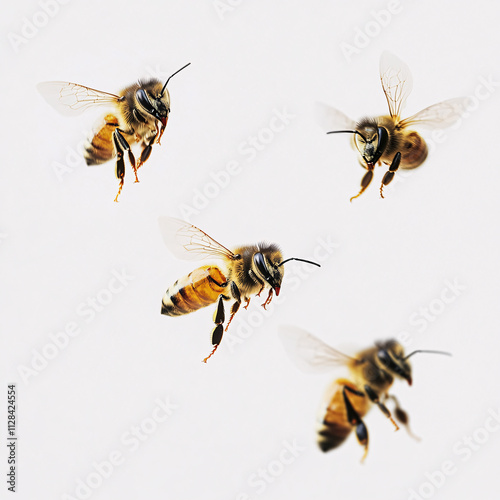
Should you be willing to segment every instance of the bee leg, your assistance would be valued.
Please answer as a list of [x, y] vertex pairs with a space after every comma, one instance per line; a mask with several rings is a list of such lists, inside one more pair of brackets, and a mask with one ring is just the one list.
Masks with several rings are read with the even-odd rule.
[[393, 180], [395, 173], [398, 169], [400, 165], [401, 157], [401, 153], [397, 152], [392, 161], [388, 171], [384, 175], [380, 189], [380, 194], [382, 198], [384, 198], [383, 193], [383, 187], [388, 184]]
[[344, 401], [346, 408], [347, 418], [351, 425], [355, 427], [356, 436], [360, 444], [364, 446], [365, 450], [361, 461], [362, 463], [365, 459], [368, 452], [368, 431], [364, 423], [357, 412], [352, 405], [347, 394], [349, 392], [359, 396], [364, 396], [364, 394], [349, 387], [344, 386], [343, 391], [343, 395]]
[[266, 306], [271, 303], [273, 296], [273, 290], [274, 289], [270, 288], [268, 296], [263, 304], [261, 304], [264, 309], [266, 309]]
[[241, 304], [241, 297], [240, 292], [235, 282], [231, 280], [230, 284], [230, 288], [231, 294], [235, 300], [231, 307], [231, 314], [228, 322], [226, 326], [225, 331], [227, 331], [230, 324], [234, 316], [238, 310]]
[[150, 156], [152, 151], [152, 147], [154, 143], [156, 135], [149, 142], [148, 144], [144, 143], [144, 146], [142, 151], [141, 154], [137, 168], [138, 169], [148, 160]]
[[[164, 124], [162, 124], [162, 126], [160, 130], [158, 135], [157, 140], [158, 145], [161, 145], [160, 141], [165, 130], [167, 122], [168, 122], [168, 115]], [[157, 132], [158, 130], [158, 124], [157, 126]]]
[[261, 297], [260, 296], [265, 287], [264, 286], [263, 284], [260, 290], [256, 295], [257, 297]]
[[218, 300], [217, 307], [213, 317], [213, 320], [216, 325], [212, 332], [212, 345], [214, 346], [212, 351], [207, 357], [202, 360], [205, 364], [209, 358], [214, 354], [218, 347], [222, 339], [223, 333], [224, 331], [223, 324], [225, 320], [225, 315], [223, 299], [223, 295], [220, 295]]
[[361, 188], [358, 194], [350, 198], [351, 203], [353, 201], [352, 200], [360, 196], [367, 188], [371, 182], [373, 177], [373, 171], [374, 167], [373, 163], [368, 165], [368, 170], [363, 177], [361, 183]]
[[244, 307], [244, 309], [248, 309], [249, 303], [250, 305], [250, 298], [245, 298], [246, 304]]
[[409, 418], [407, 412], [400, 407], [399, 402], [395, 396], [389, 394], [388, 399], [394, 400], [395, 406], [394, 410], [395, 414], [395, 418], [404, 426], [410, 436], [415, 440], [420, 441], [420, 438], [413, 433], [410, 428], [409, 423]]
[[139, 182], [137, 175], [137, 171], [135, 158], [131, 150], [130, 146], [122, 134], [124, 131], [117, 128], [113, 133], [113, 137], [116, 148], [118, 143], [122, 152], [127, 151], [130, 163], [131, 163], [136, 179], [135, 182]]
[[116, 163], [116, 167], [115, 171], [117, 179], [120, 181], [119, 186], [118, 192], [113, 202], [118, 202], [118, 198], [122, 190], [124, 183], [125, 169], [125, 165], [123, 157], [123, 152], [118, 141], [113, 132], [113, 141], [116, 153], [117, 158]]
[[382, 412], [392, 423], [395, 427], [396, 432], [399, 428], [399, 427], [392, 417], [391, 413], [389, 410], [382, 402], [375, 391], [368, 385], [366, 384], [364, 387], [366, 393], [369, 399], [379, 407]]

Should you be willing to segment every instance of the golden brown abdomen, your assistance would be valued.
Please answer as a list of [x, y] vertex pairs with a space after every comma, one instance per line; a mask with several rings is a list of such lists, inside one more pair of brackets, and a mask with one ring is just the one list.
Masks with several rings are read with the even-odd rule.
[[[104, 163], [110, 160], [115, 156], [115, 152], [112, 137], [115, 130], [119, 125], [118, 118], [111, 114], [107, 114], [104, 118], [104, 122], [99, 127], [91, 139], [89, 139], [85, 145], [84, 156], [86, 163], [90, 166]], [[132, 145], [135, 141], [134, 135], [122, 134], [129, 144]]]
[[422, 137], [416, 132], [410, 131], [405, 133], [400, 146], [400, 150], [402, 155], [401, 164], [401, 168], [406, 169], [411, 169], [419, 166], [426, 160], [428, 153], [428, 148], [426, 143]]
[[180, 279], [167, 289], [162, 300], [161, 314], [172, 316], [176, 316], [190, 313], [207, 306], [216, 302], [219, 296], [226, 290], [225, 286], [220, 286], [227, 282], [226, 278], [218, 268], [214, 266], [202, 266], [184, 277]]
[[[344, 399], [343, 391], [344, 385], [359, 392], [359, 388], [353, 383], [346, 379], [337, 379], [329, 388], [327, 392], [328, 396], [327, 408], [325, 414], [321, 416], [322, 422], [318, 430], [318, 444], [321, 450], [325, 452], [337, 447], [344, 442], [354, 428], [348, 420]], [[367, 413], [370, 407], [370, 402], [366, 396], [359, 396], [352, 393], [353, 392], [346, 391], [349, 400], [361, 419]]]

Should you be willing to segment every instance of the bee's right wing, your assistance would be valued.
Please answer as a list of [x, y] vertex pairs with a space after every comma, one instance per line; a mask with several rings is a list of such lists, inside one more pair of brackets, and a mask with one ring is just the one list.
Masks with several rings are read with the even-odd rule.
[[161, 217], [158, 219], [161, 234], [166, 245], [175, 257], [184, 260], [200, 260], [206, 258], [214, 258], [234, 260], [235, 254], [212, 238], [206, 233], [190, 223], [171, 217]]
[[63, 115], [68, 116], [72, 116], [80, 114], [90, 107], [96, 105], [115, 104], [124, 98], [110, 93], [104, 92], [77, 84], [69, 82], [53, 81], [38, 83], [37, 89], [47, 102], [56, 110]]
[[316, 103], [314, 112], [317, 123], [327, 132], [339, 130], [354, 130], [356, 123], [343, 113], [341, 111], [322, 103]]
[[323, 373], [331, 371], [333, 368], [346, 365], [350, 362], [357, 360], [336, 350], [306, 331], [300, 328], [292, 326], [285, 326], [279, 328], [279, 335], [285, 350], [289, 356], [300, 370], [307, 373]]
[[425, 127], [431, 129], [443, 129], [451, 126], [457, 123], [463, 116], [467, 108], [467, 104], [471, 101], [469, 97], [459, 97], [440, 102], [424, 109], [412, 116], [401, 121], [398, 125], [402, 127], [416, 126]]

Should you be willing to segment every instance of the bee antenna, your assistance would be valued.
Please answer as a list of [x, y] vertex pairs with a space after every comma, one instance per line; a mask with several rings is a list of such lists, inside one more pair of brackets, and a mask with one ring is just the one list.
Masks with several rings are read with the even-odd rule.
[[162, 90], [160, 95], [163, 95], [164, 92], [170, 79], [178, 73], [184, 69], [192, 63], [188, 63], [180, 69], [178, 70], [169, 77], [166, 82]]
[[417, 353], [430, 353], [446, 355], [448, 356], [452, 356], [452, 354], [448, 352], [431, 350], [416, 350], [409, 354], [404, 358], [402, 359], [406, 360], [413, 355]]
[[321, 267], [320, 264], [308, 260], [297, 258], [290, 258], [281, 262], [278, 266], [279, 267], [285, 263], [289, 261], [294, 260], [303, 262], [308, 263], [314, 265], [318, 267]]
[[333, 131], [327, 132], [327, 134], [342, 133], [350, 133], [357, 134], [361, 136], [366, 143], [367, 141], [367, 140], [359, 131], [355, 130], [340, 130], [338, 131]]

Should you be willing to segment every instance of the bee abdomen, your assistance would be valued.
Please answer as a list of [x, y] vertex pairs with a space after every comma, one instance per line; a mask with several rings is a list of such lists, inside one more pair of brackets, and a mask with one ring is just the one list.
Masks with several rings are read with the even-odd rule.
[[226, 278], [218, 268], [213, 266], [204, 266], [197, 269], [179, 280], [169, 287], [165, 293], [162, 300], [161, 314], [172, 316], [177, 316], [190, 313], [214, 303], [225, 290]]
[[[325, 414], [321, 416], [322, 420], [321, 424], [318, 430], [318, 445], [322, 451], [326, 452], [339, 446], [345, 441], [354, 428], [347, 418], [347, 412], [344, 397], [344, 388], [346, 387], [354, 391], [359, 391], [356, 385], [352, 382], [346, 379], [337, 379], [330, 387], [328, 391], [327, 407]], [[350, 391], [346, 391], [347, 396], [351, 404], [360, 418], [364, 416], [368, 410], [370, 404], [365, 396], [357, 395]]]
[[86, 142], [84, 152], [84, 156], [86, 163], [90, 166], [104, 163], [112, 159], [115, 155], [112, 137], [114, 130], [120, 125], [118, 120], [113, 114], [109, 114], [104, 117], [104, 122], [93, 136], [93, 137]]
[[323, 452], [326, 452], [337, 447], [345, 441], [353, 429], [351, 425], [345, 425], [338, 423], [324, 423], [318, 430], [318, 445]]
[[401, 168], [410, 169], [420, 166], [425, 160], [428, 154], [428, 148], [424, 139], [417, 132], [411, 131], [406, 133], [401, 141], [400, 150], [402, 155]]

